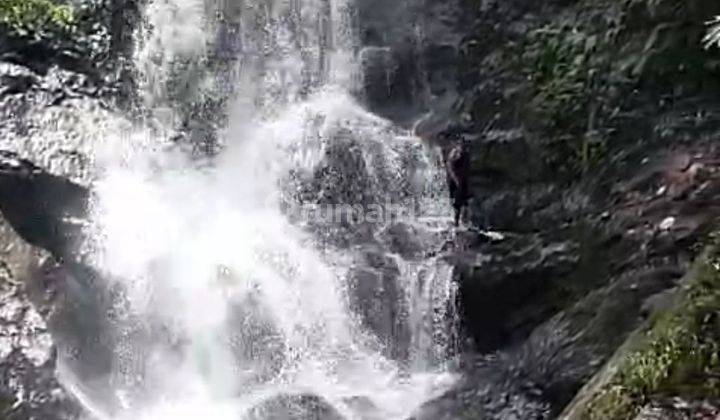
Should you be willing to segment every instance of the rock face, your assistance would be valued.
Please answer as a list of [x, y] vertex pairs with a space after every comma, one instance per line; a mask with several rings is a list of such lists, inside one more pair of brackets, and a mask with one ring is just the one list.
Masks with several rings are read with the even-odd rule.
[[416, 0], [404, 2], [388, 2], [376, 0], [359, 0], [356, 4], [360, 29], [360, 42], [365, 47], [360, 54], [364, 72], [363, 97], [371, 110], [401, 123], [410, 125], [415, 118], [441, 99], [455, 94], [459, 54], [459, 44], [468, 22], [462, 6], [463, 0], [432, 2]]
[[0, 210], [8, 221], [25, 241], [39, 248], [47, 250], [59, 258], [72, 256], [79, 246], [82, 226], [80, 224], [86, 215], [86, 208], [89, 201], [89, 194], [86, 189], [66, 179], [48, 173], [26, 160], [19, 159], [16, 154], [0, 151]]
[[716, 3], [699, 0], [681, 4], [671, 1], [647, 2], [484, 2], [467, 10], [475, 16], [472, 32], [461, 42], [458, 84], [459, 98], [451, 107], [447, 120], [473, 140], [473, 225], [502, 232], [502, 241], [472, 232], [459, 234], [447, 258], [456, 265], [464, 332], [471, 337], [463, 367], [469, 374], [456, 389], [417, 412], [417, 418], [552, 418], [558, 416], [583, 385], [589, 382], [634, 331], [645, 324], [651, 313], [663, 312], [698, 251], [698, 242], [713, 230], [718, 211], [718, 150], [712, 139], [718, 136], [716, 71], [705, 65], [717, 59], [717, 50], [702, 50], [703, 23], [720, 11]]
[[246, 417], [250, 420], [275, 420], [298, 419], [327, 420], [343, 420], [343, 417], [331, 406], [321, 398], [313, 395], [280, 395], [282, 396], [272, 398], [264, 402], [250, 410]]
[[17, 153], [22, 158], [31, 159], [34, 163], [50, 170], [53, 174], [66, 177], [87, 184], [89, 180], [92, 163], [91, 152], [95, 146], [109, 140], [108, 133], [116, 126], [127, 123], [107, 110], [97, 86], [92, 83], [86, 75], [72, 72], [56, 66], [49, 69], [46, 74], [39, 74], [24, 65], [12, 64], [0, 60], [0, 148], [5, 151]]
[[460, 257], [453, 263], [460, 269], [455, 273], [460, 282], [460, 303], [466, 331], [474, 338], [476, 351], [490, 352], [508, 345], [525, 336], [535, 327], [557, 309], [557, 303], [561, 301], [561, 280], [575, 270], [580, 262], [579, 247], [577, 243], [543, 243], [543, 238], [536, 236], [510, 237], [498, 243], [489, 243], [455, 257]]
[[2, 218], [0, 222], [0, 239], [2, 244], [0, 250], [0, 293], [2, 297], [0, 305], [0, 370], [2, 379], [0, 383], [0, 395], [3, 403], [0, 407], [0, 413], [4, 418], [13, 419], [41, 418], [54, 419], [75, 419], [80, 413], [77, 405], [60, 386], [55, 377], [56, 350], [45, 320], [47, 306], [43, 306], [44, 299], [56, 293], [60, 285], [50, 284], [42, 290], [43, 296], [37, 294], [38, 290], [33, 283], [40, 266], [53, 258], [48, 252], [29, 244], [18, 235], [8, 221]]
[[73, 31], [39, 29], [39, 33], [21, 34], [4, 24], [0, 24], [0, 149], [16, 153], [53, 173], [85, 184], [89, 182], [93, 148], [109, 140], [110, 134], [122, 126], [128, 132], [129, 123], [110, 110], [131, 100], [133, 85], [128, 78], [130, 71], [127, 58], [132, 48], [132, 31], [138, 17], [138, 4], [135, 0], [105, 1], [81, 1], [72, 1], [75, 20]]
[[397, 263], [379, 250], [366, 249], [363, 253], [362, 259], [352, 273], [348, 292], [350, 299], [350, 306], [354, 313], [359, 315], [365, 327], [374, 332], [379, 339], [381, 347], [389, 357], [398, 360], [406, 360], [409, 355], [410, 335], [409, 326], [405, 322], [403, 314], [408, 312], [404, 305], [403, 291], [398, 281], [400, 275]]
[[[119, 97], [119, 79], [107, 73], [110, 61], [117, 65], [117, 55], [105, 55], [102, 59], [106, 30], [102, 2], [86, 3], [78, 2], [78, 9], [91, 14], [71, 40], [58, 33], [47, 33], [37, 37], [23, 37], [0, 24], [0, 214], [0, 348], [0, 417], [10, 419], [76, 419], [82, 414], [79, 405], [60, 385], [56, 377], [57, 362], [64, 352], [58, 345], [59, 303], [79, 296], [71, 292], [83, 289], [62, 273], [63, 261], [66, 266], [74, 265], [89, 195], [83, 184], [89, 183], [91, 162], [89, 151], [103, 135], [103, 129], [117, 120], [105, 107]], [[127, 28], [115, 27], [116, 35]]]
[[[53, 175], [11, 153], [3, 152], [0, 164], [0, 240], [0, 265], [2, 269], [0, 288], [2, 295], [0, 334], [0, 367], [5, 373], [0, 384], [0, 395], [8, 401], [1, 412], [9, 418], [45, 418], [52, 419], [77, 418], [80, 413], [79, 405], [60, 386], [56, 377], [59, 362], [69, 366], [85, 380], [105, 374], [112, 342], [107, 291], [100, 289], [97, 274], [81, 263], [78, 251], [82, 234], [82, 223], [88, 205], [89, 193], [85, 188], [64, 178]], [[106, 392], [99, 386], [93, 392]]]
[[648, 321], [627, 340], [593, 379], [587, 383], [563, 412], [562, 418], [573, 419], [614, 419], [639, 417], [650, 418], [654, 415], [665, 415], [669, 418], [688, 416], [701, 419], [714, 409], [712, 403], [702, 404], [699, 400], [703, 397], [712, 398], [716, 390], [716, 384], [719, 330], [714, 314], [720, 305], [717, 291], [720, 277], [717, 271], [718, 243], [713, 239], [680, 283], [681, 287], [665, 292], [661, 304], [648, 309], [652, 311]]

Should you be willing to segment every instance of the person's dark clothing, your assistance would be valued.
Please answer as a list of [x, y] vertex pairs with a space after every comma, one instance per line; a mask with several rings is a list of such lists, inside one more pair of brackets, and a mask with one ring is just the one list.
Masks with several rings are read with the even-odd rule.
[[455, 213], [455, 226], [459, 226], [460, 221], [463, 210], [467, 208], [469, 200], [471, 196], [469, 188], [470, 156], [467, 146], [462, 142], [449, 147], [444, 154], [444, 164], [447, 176], [451, 202]]

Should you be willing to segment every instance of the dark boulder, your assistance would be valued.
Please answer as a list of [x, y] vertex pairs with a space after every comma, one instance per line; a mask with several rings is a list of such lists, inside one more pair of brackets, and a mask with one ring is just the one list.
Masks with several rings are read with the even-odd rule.
[[82, 235], [82, 222], [85, 218], [90, 195], [87, 189], [64, 178], [50, 174], [26, 160], [18, 158], [14, 153], [0, 152], [0, 210], [19, 235], [29, 243], [49, 251], [59, 258], [64, 258], [76, 250]]
[[555, 312], [563, 299], [563, 279], [567, 279], [580, 262], [579, 246], [570, 242], [545, 243], [540, 236], [510, 237], [498, 243], [485, 244], [475, 251], [450, 256], [456, 267], [456, 274], [460, 288], [460, 308], [465, 330], [474, 339], [476, 352], [492, 352], [527, 336], [533, 328]]
[[269, 398], [251, 409], [243, 418], [250, 420], [344, 420], [340, 413], [321, 397], [315, 395], [305, 394], [285, 394]]

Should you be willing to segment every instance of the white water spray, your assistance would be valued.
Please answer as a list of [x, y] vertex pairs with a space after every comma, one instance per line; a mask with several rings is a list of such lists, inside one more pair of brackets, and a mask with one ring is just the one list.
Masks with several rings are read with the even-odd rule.
[[[452, 382], [441, 361], [450, 338], [442, 326], [454, 298], [451, 282], [452, 270], [439, 259], [420, 263], [442, 245], [442, 230], [433, 229], [428, 213], [449, 221], [447, 206], [436, 204], [442, 197], [441, 177], [410, 135], [362, 109], [348, 93], [354, 70], [350, 67], [349, 30], [341, 24], [346, 6], [335, 0], [237, 2], [233, 26], [209, 19], [220, 5], [200, 0], [156, 0], [147, 7], [147, 26], [142, 30], [138, 61], [146, 103], [155, 114], [151, 125], [120, 141], [157, 136], [157, 124], [167, 133], [180, 118], [175, 108], [213, 92], [219, 73], [201, 65], [216, 42], [239, 44], [238, 58], [223, 75], [232, 74], [234, 100], [227, 109], [229, 123], [220, 134], [224, 149], [212, 165], [201, 166], [179, 151], [157, 147], [119, 158], [106, 155], [100, 160], [103, 177], [94, 184], [97, 195], [93, 224], [93, 262], [108, 280], [108, 288], [120, 290], [112, 320], [111, 359], [101, 378], [90, 381], [64, 363], [63, 379], [96, 417], [112, 419], [278, 418], [286, 397], [312, 396], [325, 405], [326, 418], [369, 419], [403, 419]], [[357, 257], [370, 247], [395, 262], [400, 296], [384, 302], [398, 307], [395, 322], [409, 330], [410, 364], [387, 356], [382, 340], [361, 316], [351, 310], [349, 280], [362, 265]], [[343, 199], [364, 204], [392, 202], [408, 207], [422, 201], [420, 219], [385, 221], [348, 227], [290, 221], [286, 207], [304, 201]], [[414, 226], [423, 252], [411, 263], [381, 237], [392, 226]], [[291, 418], [304, 418], [302, 398], [292, 408]], [[172, 90], [180, 82], [183, 93]], [[402, 337], [390, 337], [402, 346]], [[217, 30], [222, 36], [207, 36]]]

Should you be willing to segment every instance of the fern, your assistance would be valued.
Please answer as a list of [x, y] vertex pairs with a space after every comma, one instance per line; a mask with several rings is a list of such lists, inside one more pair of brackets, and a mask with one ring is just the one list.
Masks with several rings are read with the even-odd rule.
[[51, 0], [0, 0], [0, 24], [9, 29], [12, 34], [19, 36], [42, 37], [52, 33], [71, 33], [75, 26], [75, 19], [72, 8], [65, 5], [58, 4]]
[[720, 16], [717, 16], [712, 20], [708, 22], [709, 29], [708, 29], [707, 33], [703, 39], [703, 43], [707, 49], [714, 46], [720, 47]]

